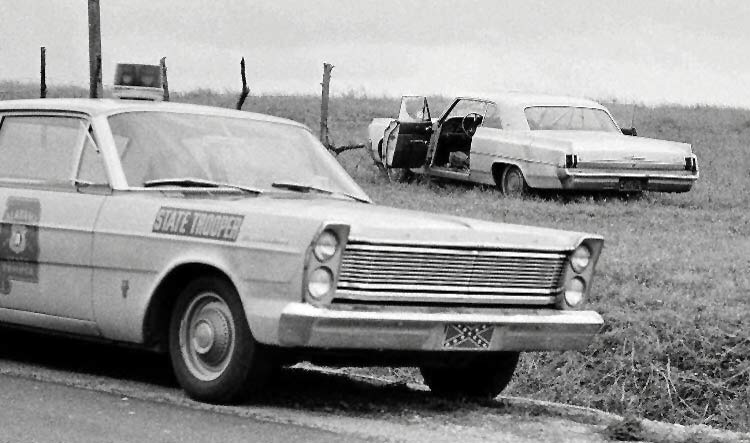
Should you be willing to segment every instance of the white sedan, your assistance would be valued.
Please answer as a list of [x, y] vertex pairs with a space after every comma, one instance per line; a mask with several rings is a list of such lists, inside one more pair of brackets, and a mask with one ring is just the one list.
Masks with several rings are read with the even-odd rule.
[[398, 118], [375, 118], [369, 127], [370, 146], [372, 158], [394, 178], [402, 178], [411, 171], [435, 177], [497, 186], [504, 194], [519, 195], [535, 189], [639, 192], [643, 191], [688, 192], [699, 176], [697, 159], [689, 144], [634, 136], [635, 128], [621, 129], [604, 106], [591, 100], [567, 97], [511, 93], [493, 98], [458, 97], [438, 119], [431, 118], [427, 100], [420, 96], [404, 96]]

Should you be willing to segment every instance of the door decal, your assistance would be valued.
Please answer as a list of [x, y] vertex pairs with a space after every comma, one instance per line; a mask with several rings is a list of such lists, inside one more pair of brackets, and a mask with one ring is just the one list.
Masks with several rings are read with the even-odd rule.
[[38, 272], [40, 248], [38, 227], [41, 215], [41, 206], [38, 199], [18, 197], [9, 197], [0, 226], [0, 293], [9, 294], [11, 289], [11, 280], [22, 281], [34, 283], [38, 283]]
[[232, 242], [235, 242], [239, 234], [244, 219], [242, 215], [166, 207], [161, 207], [157, 213], [152, 228], [152, 232], [156, 233], [195, 237]]

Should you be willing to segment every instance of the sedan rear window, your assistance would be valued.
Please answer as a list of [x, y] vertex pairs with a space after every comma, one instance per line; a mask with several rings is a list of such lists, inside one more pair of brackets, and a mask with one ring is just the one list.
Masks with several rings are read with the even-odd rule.
[[525, 108], [525, 114], [530, 130], [567, 130], [590, 131], [619, 132], [618, 128], [608, 113], [602, 109], [581, 107], [563, 106], [534, 106]]

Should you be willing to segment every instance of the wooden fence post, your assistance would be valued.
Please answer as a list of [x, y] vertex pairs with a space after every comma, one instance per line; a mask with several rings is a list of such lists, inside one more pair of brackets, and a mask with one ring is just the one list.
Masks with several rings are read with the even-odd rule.
[[169, 93], [169, 89], [167, 75], [166, 57], [162, 57], [160, 60], [161, 74], [162, 85], [163, 91], [163, 101], [170, 101]]
[[236, 109], [240, 111], [250, 91], [249, 87], [248, 87], [246, 78], [245, 61], [243, 56], [240, 63], [241, 78], [242, 82], [242, 90], [239, 98], [236, 104]]
[[321, 83], [322, 89], [321, 114], [320, 129], [320, 141], [329, 149], [328, 120], [329, 88], [331, 75], [331, 72], [334, 66], [328, 63], [324, 63], [323, 66], [324, 71], [323, 76], [323, 82]]
[[101, 45], [101, 36], [99, 0], [88, 0], [88, 16], [89, 38], [89, 51], [90, 85], [89, 98], [100, 98], [102, 94]]
[[40, 98], [46, 98], [47, 94], [46, 77], [46, 49], [43, 45], [40, 49]]

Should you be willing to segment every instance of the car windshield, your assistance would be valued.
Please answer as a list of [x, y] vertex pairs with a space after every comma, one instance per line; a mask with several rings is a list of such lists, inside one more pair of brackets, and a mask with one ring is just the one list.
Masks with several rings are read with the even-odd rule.
[[[109, 117], [109, 123], [129, 186], [184, 186], [197, 187], [204, 182], [208, 188], [223, 184], [234, 187], [261, 191], [279, 189], [295, 192], [312, 189], [326, 191], [319, 194], [347, 195], [359, 200], [369, 201], [368, 197], [326, 149], [305, 128], [283, 123], [265, 122], [252, 119], [183, 113], [149, 111], [121, 113]], [[278, 187], [275, 183], [294, 183], [298, 187]]]
[[590, 131], [619, 132], [618, 128], [608, 113], [602, 109], [581, 107], [563, 106], [534, 106], [525, 108], [525, 114], [530, 130], [567, 130]]

